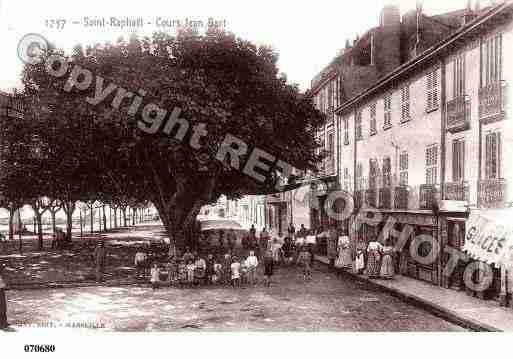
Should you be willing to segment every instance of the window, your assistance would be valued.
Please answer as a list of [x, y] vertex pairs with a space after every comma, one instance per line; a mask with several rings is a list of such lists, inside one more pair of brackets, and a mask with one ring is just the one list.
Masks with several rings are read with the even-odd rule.
[[392, 96], [390, 92], [384, 96], [384, 129], [390, 128], [391, 126], [391, 100]]
[[486, 179], [497, 179], [501, 178], [501, 163], [502, 159], [501, 152], [501, 132], [494, 132], [486, 135], [485, 148], [485, 167], [485, 175]]
[[501, 80], [502, 62], [502, 35], [499, 34], [481, 42], [481, 74], [480, 79], [481, 87], [486, 87], [487, 85], [495, 83]]
[[383, 158], [382, 172], [383, 178], [383, 187], [387, 187], [391, 186], [391, 160], [389, 156]]
[[376, 124], [376, 103], [372, 104], [371, 104], [369, 109], [370, 115], [370, 135], [373, 135], [377, 133]]
[[335, 106], [336, 108], [340, 106], [342, 104], [343, 100], [342, 93], [343, 95], [342, 77], [343, 76], [339, 75], [336, 77], [335, 90]]
[[452, 172], [453, 182], [460, 182], [464, 180], [464, 175], [465, 153], [465, 143], [463, 139], [453, 140], [452, 149], [453, 153], [452, 158]]
[[355, 127], [356, 133], [356, 138], [357, 140], [361, 140], [362, 138], [362, 112], [361, 110], [356, 113], [356, 120], [355, 118], [356, 124], [355, 122], [356, 129]]
[[399, 181], [400, 185], [404, 186], [408, 185], [408, 152], [404, 152], [400, 154], [399, 163]]
[[465, 242], [465, 221], [447, 221], [448, 229], [448, 245], [454, 248], [460, 249], [464, 246]]
[[328, 134], [327, 139], [327, 147], [328, 155], [326, 159], [327, 163], [326, 164], [326, 170], [331, 173], [334, 169], [334, 157], [335, 159], [334, 152], [334, 135], [332, 132]]
[[401, 88], [401, 122], [405, 122], [410, 120], [410, 105], [409, 101], [410, 97], [410, 90], [409, 85], [407, 85]]
[[377, 159], [369, 159], [369, 188], [374, 190], [377, 186], [378, 172], [378, 163]]
[[[434, 69], [427, 74], [426, 81], [426, 90], [427, 102], [426, 111], [429, 112], [438, 109], [438, 69]], [[409, 98], [409, 93], [408, 96]]]
[[457, 98], [465, 95], [465, 54], [463, 53], [456, 56], [453, 61], [453, 98]]
[[349, 121], [348, 117], [346, 117], [343, 119], [344, 127], [344, 143], [345, 145], [349, 145]]
[[357, 165], [356, 170], [356, 178], [357, 190], [362, 190], [363, 188], [363, 165], [360, 161]]
[[350, 189], [350, 183], [349, 168], [345, 167], [344, 170], [344, 190], [349, 191]]
[[433, 185], [437, 183], [437, 165], [438, 149], [437, 145], [431, 145], [426, 148], [425, 165], [426, 163], [426, 184]]

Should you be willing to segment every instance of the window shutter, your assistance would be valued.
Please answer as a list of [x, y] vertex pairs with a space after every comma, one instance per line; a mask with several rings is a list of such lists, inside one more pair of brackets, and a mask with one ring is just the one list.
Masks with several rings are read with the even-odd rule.
[[432, 85], [432, 108], [437, 108], [438, 106], [438, 72], [436, 69], [433, 72]]
[[502, 169], [501, 171], [502, 162], [502, 158], [501, 139], [501, 133], [499, 132], [497, 132], [497, 178], [500, 179], [502, 175]]

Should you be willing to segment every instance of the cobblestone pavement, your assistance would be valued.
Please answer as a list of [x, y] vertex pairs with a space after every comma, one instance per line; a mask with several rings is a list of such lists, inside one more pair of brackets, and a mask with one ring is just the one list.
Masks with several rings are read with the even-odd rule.
[[261, 331], [281, 331], [285, 330], [302, 331], [460, 331], [465, 330], [387, 294], [378, 291], [365, 282], [349, 278], [339, 279], [327, 272], [324, 266], [319, 265], [315, 269], [312, 282], [304, 282], [297, 268], [278, 268], [271, 289], [260, 286], [238, 289], [227, 287], [211, 287], [180, 289], [176, 288], [164, 288], [154, 291], [146, 286], [114, 287], [101, 287], [8, 291], [8, 316], [13, 330], [21, 332], [47, 330], [42, 327], [52, 325], [57, 330], [70, 330], [68, 326], [85, 325], [90, 328], [76, 328], [71, 330], [83, 331], [95, 330], [104, 331], [236, 331], [240, 330]]

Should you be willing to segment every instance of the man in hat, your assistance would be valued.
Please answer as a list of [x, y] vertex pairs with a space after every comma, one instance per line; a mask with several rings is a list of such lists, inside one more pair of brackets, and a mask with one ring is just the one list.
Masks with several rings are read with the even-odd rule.
[[3, 264], [0, 264], [0, 329], [4, 329], [8, 327], [10, 325], [7, 321], [7, 308], [5, 291], [7, 286], [6, 283], [3, 278], [3, 271], [4, 267]]

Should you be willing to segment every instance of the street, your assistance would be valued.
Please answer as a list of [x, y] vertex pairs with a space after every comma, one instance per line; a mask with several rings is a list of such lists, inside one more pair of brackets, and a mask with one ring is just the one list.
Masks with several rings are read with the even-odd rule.
[[[88, 287], [63, 289], [17, 290], [8, 291], [8, 317], [13, 329], [18, 332], [50, 330], [149, 331], [237, 331], [241, 330], [258, 331], [459, 331], [465, 330], [387, 294], [375, 290], [367, 283], [350, 278], [337, 279], [335, 275], [326, 272], [326, 266], [316, 264], [311, 282], [304, 282], [298, 268], [278, 268], [270, 289], [260, 286], [249, 288], [235, 289], [221, 286], [186, 289], [164, 288], [154, 291], [145, 285], [120, 287]], [[88, 328], [69, 328], [82, 325]]]

